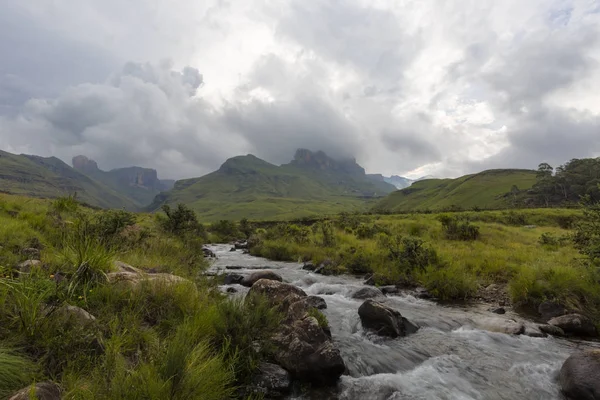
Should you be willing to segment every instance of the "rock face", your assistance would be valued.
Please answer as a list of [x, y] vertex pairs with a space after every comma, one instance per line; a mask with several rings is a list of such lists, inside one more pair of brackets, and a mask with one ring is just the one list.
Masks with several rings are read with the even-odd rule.
[[[60, 388], [55, 383], [51, 382], [41, 382], [36, 384], [35, 385], [35, 398], [39, 400], [60, 400], [61, 396]], [[20, 390], [12, 396], [9, 400], [30, 400], [31, 387], [29, 386]]]
[[258, 281], [262, 279], [265, 279], [282, 282], [282, 277], [278, 274], [272, 271], [259, 271], [255, 272], [248, 276], [244, 278], [241, 282], [242, 286], [251, 287]]
[[542, 303], [538, 307], [538, 311], [544, 321], [547, 321], [555, 317], [561, 316], [567, 313], [565, 308], [562, 304], [555, 302], [547, 301]]
[[396, 310], [391, 308], [384, 304], [368, 299], [359, 307], [358, 311], [363, 327], [373, 330], [379, 335], [392, 337], [405, 336], [418, 330], [418, 326], [413, 324], [405, 318]]
[[550, 319], [547, 324], [560, 328], [568, 335], [591, 337], [596, 337], [598, 334], [595, 326], [588, 317], [578, 314], [568, 314]]
[[381, 290], [375, 287], [370, 286], [366, 286], [359, 289], [355, 292], [352, 294], [352, 298], [355, 299], [361, 299], [361, 300], [379, 297], [384, 297], [384, 295]]
[[600, 400], [600, 350], [589, 350], [582, 352], [573, 354], [565, 361], [561, 369], [559, 377], [559, 383], [562, 391], [566, 397], [572, 400]]
[[267, 396], [266, 398], [280, 398], [289, 393], [291, 384], [291, 378], [289, 373], [284, 369], [276, 364], [266, 363], [261, 363], [258, 369], [258, 373], [254, 378], [251, 385], [251, 390], [253, 393], [260, 394]]
[[292, 285], [272, 280], [262, 279], [254, 283], [246, 297], [246, 301], [251, 301], [254, 294], [264, 295], [272, 306], [277, 306], [285, 315], [279, 330], [275, 334], [272, 339], [274, 347], [274, 358], [277, 363], [289, 372], [296, 379], [305, 380], [318, 385], [324, 385], [334, 383], [345, 370], [345, 365], [340, 353], [329, 336], [327, 327], [320, 326], [316, 318], [310, 315], [312, 301], [303, 290]]

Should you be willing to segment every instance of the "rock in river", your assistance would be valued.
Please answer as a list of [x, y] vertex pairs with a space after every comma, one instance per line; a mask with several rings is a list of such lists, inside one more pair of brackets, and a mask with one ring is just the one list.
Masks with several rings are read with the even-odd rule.
[[[35, 384], [35, 389], [30, 386], [22, 389], [16, 393], [11, 396], [9, 400], [28, 400], [34, 398], [40, 400], [61, 400], [61, 394], [60, 389], [58, 385], [52, 382], [41, 382]], [[33, 392], [33, 398], [31, 395]]]
[[588, 350], [571, 355], [564, 363], [560, 371], [559, 378], [561, 389], [567, 398], [574, 400], [600, 400], [600, 350]]
[[596, 337], [598, 334], [595, 326], [589, 317], [578, 314], [568, 314], [550, 319], [547, 324], [561, 328], [567, 335], [583, 336], [590, 337]]
[[352, 298], [355, 299], [361, 299], [361, 300], [379, 297], [384, 297], [384, 295], [381, 290], [375, 287], [370, 286], [366, 286], [359, 289], [355, 292], [352, 294]]
[[414, 325], [400, 314], [400, 312], [372, 299], [368, 299], [359, 307], [358, 311], [363, 327], [373, 330], [379, 335], [392, 337], [405, 336], [418, 330], [418, 326]]
[[278, 274], [272, 271], [264, 270], [266, 271], [259, 271], [255, 272], [248, 276], [244, 278], [241, 282], [242, 285], [248, 287], [252, 287], [258, 280], [265, 279], [282, 282], [282, 277]]

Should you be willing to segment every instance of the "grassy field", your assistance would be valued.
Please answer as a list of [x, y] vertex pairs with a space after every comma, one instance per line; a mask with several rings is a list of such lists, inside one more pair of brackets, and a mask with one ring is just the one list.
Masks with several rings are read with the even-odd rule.
[[[242, 303], [227, 300], [202, 274], [207, 265], [199, 248], [207, 235], [203, 227], [176, 213], [171, 217], [115, 211], [96, 211], [82, 207], [70, 197], [52, 201], [0, 194], [0, 398], [8, 398], [14, 392], [35, 382], [52, 381], [59, 385], [64, 399], [221, 399], [237, 397], [239, 388], [243, 388], [264, 354], [254, 343], [266, 343], [279, 321], [277, 313], [257, 301], [251, 309]], [[142, 272], [138, 283], [108, 283], [109, 274], [116, 269], [115, 260], [126, 262], [142, 270], [176, 275], [185, 279], [148, 281]], [[16, 266], [30, 258], [39, 259], [41, 264], [27, 268]], [[94, 316], [94, 321], [79, 312], [71, 313], [73, 307], [79, 307]], [[231, 226], [225, 223], [215, 227], [226, 233]], [[218, 233], [209, 233], [216, 241], [221, 238]]]
[[551, 209], [535, 209], [523, 211], [490, 211], [454, 213], [450, 214], [354, 215], [349, 214], [327, 221], [318, 222], [311, 226], [284, 224], [260, 230], [254, 239], [252, 253], [274, 259], [311, 261], [316, 264], [325, 262], [327, 273], [373, 274], [377, 284], [423, 285], [439, 298], [449, 300], [468, 299], [478, 295], [487, 285], [496, 284], [505, 289], [513, 304], [520, 306], [535, 307], [544, 300], [556, 300], [594, 316], [600, 323], [600, 286], [597, 272], [574, 246], [572, 240], [573, 228], [582, 217], [581, 210]]
[[435, 211], [451, 209], [458, 209], [467, 210], [475, 208], [484, 209], [497, 209], [510, 208], [515, 198], [509, 195], [514, 185], [520, 190], [530, 189], [536, 181], [536, 172], [528, 170], [516, 170], [504, 169], [502, 170], [490, 170], [471, 175], [467, 175], [456, 179], [430, 179], [416, 182], [411, 186], [402, 190], [392, 193], [379, 202], [373, 209], [380, 211], [393, 213], [422, 210], [430, 210]]

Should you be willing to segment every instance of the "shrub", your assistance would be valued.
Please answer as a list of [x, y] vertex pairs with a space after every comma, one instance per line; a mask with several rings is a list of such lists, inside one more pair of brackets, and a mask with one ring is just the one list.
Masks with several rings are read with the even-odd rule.
[[18, 390], [31, 383], [36, 369], [35, 363], [15, 352], [5, 348], [0, 348], [0, 398], [8, 398], [14, 391]]
[[523, 213], [512, 211], [508, 211], [510, 212], [505, 213], [505, 222], [507, 225], [520, 226], [527, 225], [527, 218], [525, 214]]
[[475, 277], [460, 267], [455, 265], [441, 267], [429, 266], [423, 272], [419, 274], [419, 280], [434, 296], [444, 300], [465, 299], [473, 295], [477, 289], [477, 283]]
[[254, 230], [254, 229], [252, 225], [248, 220], [247, 218], [242, 218], [244, 219], [240, 220], [239, 226], [239, 230], [245, 237], [247, 239], [251, 236]]
[[582, 218], [576, 226], [573, 240], [577, 249], [590, 260], [594, 262], [600, 261], [600, 203], [591, 203], [588, 197], [583, 201], [584, 209], [584, 218]]
[[360, 224], [356, 230], [356, 236], [360, 239], [370, 239], [374, 237], [380, 233], [389, 233], [384, 229], [380, 226], [376, 224]]
[[542, 233], [538, 241], [541, 245], [545, 246], [554, 247], [558, 247], [566, 245], [571, 239], [571, 237], [567, 235], [559, 236], [552, 235], [551, 233]]
[[203, 236], [205, 234], [203, 226], [198, 221], [195, 212], [183, 204], [179, 203], [177, 208], [173, 209], [167, 204], [163, 205], [162, 209], [166, 216], [166, 219], [159, 220], [162, 228], [165, 231], [179, 236], [183, 236], [187, 234], [194, 234]]
[[434, 265], [438, 263], [438, 255], [434, 249], [426, 245], [424, 241], [418, 238], [411, 237], [391, 236], [379, 236], [378, 245], [387, 251], [387, 259], [391, 261], [400, 272], [410, 274], [417, 270], [422, 270], [429, 265]]
[[233, 221], [227, 220], [221, 220], [214, 223], [209, 228], [211, 232], [217, 234], [221, 241], [228, 241], [236, 239], [240, 236], [240, 232], [238, 230], [237, 225]]
[[75, 212], [79, 205], [79, 203], [76, 198], [76, 193], [72, 194], [74, 195], [70, 195], [63, 197], [59, 197], [55, 199], [52, 203], [52, 207], [55, 211], [59, 212]]
[[317, 308], [311, 307], [308, 311], [308, 315], [315, 318], [321, 328], [325, 329], [329, 328], [329, 324], [327, 319], [325, 315], [319, 310]]
[[478, 239], [480, 234], [478, 226], [472, 224], [467, 220], [460, 220], [456, 217], [452, 217], [447, 215], [441, 215], [438, 219], [442, 224], [442, 230], [446, 238], [450, 240], [458, 240], [469, 241]]
[[336, 243], [335, 232], [333, 224], [329, 221], [323, 221], [313, 225], [313, 229], [315, 233], [319, 236], [319, 244], [323, 247], [333, 247]]

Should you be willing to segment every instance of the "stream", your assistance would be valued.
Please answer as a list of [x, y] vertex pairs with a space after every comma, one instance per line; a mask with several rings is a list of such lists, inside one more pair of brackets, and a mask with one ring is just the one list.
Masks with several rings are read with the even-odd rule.
[[[485, 305], [459, 306], [445, 306], [408, 295], [386, 296], [385, 303], [401, 312], [403, 316], [421, 327], [417, 333], [397, 339], [383, 338], [363, 330], [357, 311], [363, 300], [353, 300], [351, 294], [363, 285], [362, 281], [350, 276], [325, 276], [302, 270], [302, 263], [276, 262], [243, 254], [241, 250], [230, 252], [231, 245], [212, 245], [211, 249], [218, 257], [211, 266], [210, 272], [248, 274], [260, 269], [273, 270], [282, 276], [284, 281], [300, 287], [309, 295], [318, 295], [325, 299], [328, 308], [322, 311], [328, 319], [334, 341], [340, 350], [347, 367], [347, 375], [342, 376], [334, 393], [326, 397], [348, 400], [422, 400], [537, 399], [541, 400], [562, 399], [556, 378], [562, 364], [569, 355], [577, 351], [590, 348], [600, 348], [600, 343], [562, 339], [553, 337], [541, 338], [494, 333], [479, 329], [477, 321], [488, 318], [524, 319], [509, 310], [502, 316], [490, 313]], [[315, 392], [292, 396], [288, 399], [309, 400], [325, 398], [322, 394]], [[239, 291], [236, 295], [244, 295], [249, 289], [239, 285], [231, 285]]]

